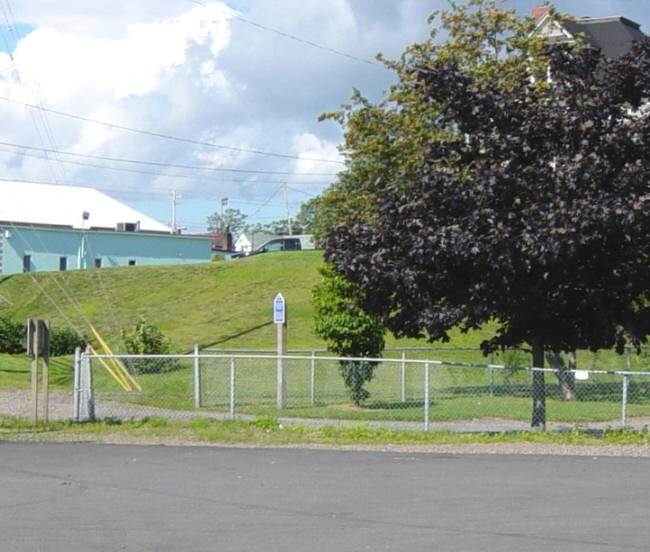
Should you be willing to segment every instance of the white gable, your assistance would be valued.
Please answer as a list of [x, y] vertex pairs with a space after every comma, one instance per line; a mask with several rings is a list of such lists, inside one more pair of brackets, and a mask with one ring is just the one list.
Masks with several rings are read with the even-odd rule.
[[51, 225], [81, 228], [84, 212], [89, 214], [88, 220], [83, 221], [85, 229], [94, 228], [115, 229], [118, 223], [139, 223], [141, 231], [170, 232], [170, 228], [145, 215], [94, 189], [85, 187], [50, 185], [13, 181], [11, 182], [0, 182], [0, 221], [20, 224]]

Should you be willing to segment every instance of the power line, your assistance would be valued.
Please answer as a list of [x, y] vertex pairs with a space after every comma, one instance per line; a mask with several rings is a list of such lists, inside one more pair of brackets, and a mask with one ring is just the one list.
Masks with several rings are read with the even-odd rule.
[[[385, 68], [383, 65], [373, 60], [365, 59], [304, 38], [292, 34], [270, 26], [264, 25], [239, 15], [230, 9], [227, 13], [233, 19], [263, 30], [274, 33], [285, 38], [343, 57], [368, 65], [378, 67]], [[188, 0], [188, 1], [206, 8], [209, 6], [198, 0]], [[219, 10], [225, 13], [225, 10]], [[220, 9], [218, 5], [216, 7]]]
[[145, 160], [141, 160], [122, 158], [90, 154], [82, 154], [74, 152], [63, 151], [50, 148], [32, 146], [0, 141], [0, 145], [48, 153], [54, 153], [71, 156], [106, 161], [161, 167], [176, 168], [214, 172], [226, 172], [260, 174], [283, 175], [314, 176], [336, 176], [337, 173], [298, 173], [287, 171], [273, 171], [254, 169], [241, 169], [218, 167], [209, 167], [197, 165], [192, 165], [167, 163]]
[[[58, 159], [58, 163], [72, 164], [78, 166], [138, 174], [149, 175], [159, 177], [181, 178], [199, 181], [199, 182], [222, 183], [261, 184], [281, 184], [283, 181], [275, 180], [225, 179], [215, 179], [193, 175], [173, 173], [157, 172], [136, 169], [125, 167], [115, 167], [90, 163], [62, 159]], [[51, 160], [47, 157], [22, 151], [4, 149], [0, 148], [0, 152], [9, 154], [38, 159], [46, 161]], [[327, 185], [327, 182], [292, 181], [292, 184], [319, 185]], [[41, 182], [48, 184], [61, 184], [58, 181], [54, 183], [50, 182]]]
[[119, 130], [180, 142], [237, 152], [289, 159], [313, 161], [323, 163], [344, 164], [344, 162], [337, 160], [307, 157], [296, 155], [265, 151], [254, 149], [236, 147], [172, 135], [170, 134], [127, 126], [91, 118], [67, 112], [57, 110], [38, 105], [18, 101], [4, 96], [0, 96], [0, 100], [9, 103], [52, 114]]

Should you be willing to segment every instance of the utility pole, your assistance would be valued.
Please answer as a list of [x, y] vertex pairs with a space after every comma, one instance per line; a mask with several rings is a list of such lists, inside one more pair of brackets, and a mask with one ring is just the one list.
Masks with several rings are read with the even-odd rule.
[[288, 229], [288, 235], [290, 236], [293, 234], [292, 229], [292, 223], [289, 206], [288, 199], [288, 186], [286, 182], [282, 184], [283, 189], [284, 199]]
[[172, 234], [177, 234], [177, 221], [176, 210], [178, 201], [182, 196], [174, 190], [172, 193], [172, 221], [171, 225], [172, 229]]
[[228, 202], [228, 198], [226, 197], [222, 197], [220, 201], [220, 214], [223, 220], [224, 214], [224, 209], [226, 205], [227, 207]]

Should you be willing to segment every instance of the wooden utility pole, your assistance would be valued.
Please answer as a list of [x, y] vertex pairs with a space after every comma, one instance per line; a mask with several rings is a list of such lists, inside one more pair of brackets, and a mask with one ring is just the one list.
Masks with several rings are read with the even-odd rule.
[[[32, 357], [31, 370], [32, 414], [32, 421], [36, 424], [39, 420], [39, 380], [41, 384], [42, 399], [41, 416], [42, 421], [48, 422], [49, 404], [49, 324], [46, 320], [36, 319], [28, 319], [27, 324], [27, 353]], [[41, 377], [39, 378], [39, 359], [42, 359], [43, 363]]]

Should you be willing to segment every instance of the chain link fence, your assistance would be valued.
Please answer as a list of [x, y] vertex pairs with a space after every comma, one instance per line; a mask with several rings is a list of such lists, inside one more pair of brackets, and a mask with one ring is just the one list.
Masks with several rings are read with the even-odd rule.
[[[625, 425], [644, 427], [650, 424], [650, 370], [597, 370], [539, 369], [520, 366], [501, 355], [489, 362], [475, 349], [436, 350], [436, 358], [411, 358], [431, 354], [430, 350], [401, 351], [392, 358], [366, 359], [331, 357], [324, 352], [292, 353], [281, 357], [271, 354], [236, 351], [220, 352], [201, 351], [191, 355], [79, 355], [76, 363], [74, 419], [83, 419], [87, 417], [133, 419], [155, 416], [182, 419], [206, 416], [223, 419], [250, 419], [264, 415], [317, 424], [327, 423], [356, 424], [362, 422], [394, 428], [472, 431], [501, 431], [527, 429], [531, 414], [531, 372], [541, 370], [545, 373], [547, 422], [551, 428], [576, 426], [598, 428]], [[345, 373], [361, 363], [371, 367], [372, 377], [362, 387], [370, 394], [363, 400], [355, 402], [344, 382]], [[122, 370], [127, 376], [115, 377]]]

